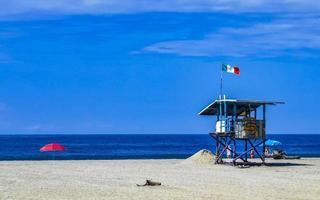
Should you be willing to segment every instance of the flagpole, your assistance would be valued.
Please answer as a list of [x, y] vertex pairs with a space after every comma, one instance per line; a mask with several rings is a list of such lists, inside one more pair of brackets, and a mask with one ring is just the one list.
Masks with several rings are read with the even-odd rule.
[[223, 103], [224, 107], [223, 105], [224, 111], [224, 124], [225, 130], [226, 132], [227, 122], [227, 110], [226, 105], [227, 107], [226, 102], [226, 96], [227, 95], [223, 94], [223, 72], [222, 70], [221, 77], [221, 96], [222, 96], [224, 100], [224, 105]]
[[220, 83], [220, 101], [222, 99], [223, 91], [223, 71], [221, 66], [221, 70]]
[[219, 114], [220, 116], [219, 115], [220, 125], [220, 132], [222, 132], [222, 97], [223, 93], [222, 95], [223, 91], [223, 68], [222, 70], [223, 66], [223, 62], [221, 66], [221, 67], [220, 71], [221, 69], [220, 80], [220, 93], [219, 98], [220, 102], [219, 107]]

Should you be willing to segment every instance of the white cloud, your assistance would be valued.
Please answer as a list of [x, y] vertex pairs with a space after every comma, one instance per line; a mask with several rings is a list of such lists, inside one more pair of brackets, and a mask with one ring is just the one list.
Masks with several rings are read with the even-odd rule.
[[204, 0], [160, 0], [156, 1], [148, 0], [55, 0], [57, 1], [51, 0], [0, 0], [0, 16], [5, 17], [13, 15], [52, 14], [63, 15], [86, 14], [97, 14], [120, 13], [156, 12], [223, 12], [232, 13], [255, 12], [259, 12], [266, 13], [270, 12], [289, 13], [318, 13], [320, 10], [320, 2], [312, 0], [281, 0], [283, 1], [275, 0]]
[[170, 53], [189, 56], [246, 56], [250, 55], [271, 56], [281, 55], [289, 50], [296, 51], [303, 49], [320, 49], [320, 20], [315, 18], [309, 18], [307, 19], [288, 19], [265, 23], [259, 23], [248, 27], [236, 28], [223, 28], [215, 33], [209, 34], [202, 39], [196, 40], [186, 40], [166, 41], [154, 44], [145, 48], [144, 51], [163, 53]]
[[54, 125], [46, 124], [33, 124], [35, 125], [28, 126], [22, 129], [24, 131], [46, 131], [44, 132], [51, 131], [55, 131], [55, 129], [56, 129]]
[[[221, 29], [217, 32], [205, 35], [201, 40], [181, 40], [160, 42], [145, 48], [144, 51], [164, 53], [172, 53], [181, 55], [204, 56], [212, 55], [225, 56], [243, 56], [257, 54], [269, 56], [272, 55], [277, 55], [285, 50], [297, 50], [302, 48], [313, 49], [319, 49], [320, 24], [318, 18], [320, 11], [320, 1], [307, 0], [303, 1], [299, 0], [248, 0], [244, 1], [238, 0], [160, 0], [156, 1], [146, 0], [62, 0], [58, 1], [46, 0], [12, 0], [8, 1], [0, 0], [0, 20], [13, 19], [23, 19], [31, 16], [36, 17], [47, 15], [70, 15], [91, 14], [95, 15], [106, 14], [138, 13], [143, 12], [208, 12], [215, 13], [219, 12], [226, 13], [268, 13], [275, 18], [280, 19], [284, 17], [288, 19], [274, 21], [267, 23], [254, 24], [251, 26], [240, 28], [227, 27]], [[9, 61], [5, 54], [0, 55], [0, 62], [4, 63]]]

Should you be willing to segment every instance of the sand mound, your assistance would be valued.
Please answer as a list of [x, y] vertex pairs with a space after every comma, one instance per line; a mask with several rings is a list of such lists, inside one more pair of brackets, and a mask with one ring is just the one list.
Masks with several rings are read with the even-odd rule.
[[214, 163], [215, 157], [213, 153], [209, 150], [204, 149], [202, 150], [201, 150], [196, 153], [190, 157], [185, 160], [186, 162], [190, 162], [198, 164], [210, 164]]

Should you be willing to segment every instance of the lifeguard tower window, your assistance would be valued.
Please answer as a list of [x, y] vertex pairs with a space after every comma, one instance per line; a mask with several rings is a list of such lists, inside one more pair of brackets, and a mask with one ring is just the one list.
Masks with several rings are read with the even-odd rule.
[[[217, 152], [220, 156], [221, 151], [232, 150], [228, 147], [232, 142], [235, 147], [237, 140], [245, 140], [246, 150], [247, 151], [247, 143], [251, 144], [251, 150], [255, 150], [264, 163], [264, 153], [266, 134], [266, 106], [280, 104], [284, 104], [284, 102], [261, 101], [253, 100], [222, 99], [220, 100], [216, 100], [201, 111], [198, 115], [211, 115], [216, 116], [215, 132], [210, 135], [218, 141], [216, 146]], [[233, 152], [234, 156], [233, 161], [240, 159], [247, 162], [247, 153], [249, 152], [245, 152], [245, 156], [241, 155], [237, 155], [237, 153]], [[259, 145], [263, 145], [263, 151], [259, 153], [256, 147]], [[255, 144], [251, 141], [256, 141], [260, 139], [260, 144]], [[217, 159], [216, 162], [220, 162]], [[223, 143], [220, 141], [224, 141]]]

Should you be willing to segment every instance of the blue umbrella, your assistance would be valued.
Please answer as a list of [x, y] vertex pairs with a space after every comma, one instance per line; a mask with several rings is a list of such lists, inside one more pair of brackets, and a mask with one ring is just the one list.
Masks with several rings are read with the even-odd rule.
[[267, 146], [277, 146], [282, 145], [282, 143], [278, 141], [269, 139], [265, 142], [266, 147]]
[[[267, 146], [278, 146], [282, 145], [282, 143], [278, 141], [269, 139], [265, 142], [266, 147]], [[262, 144], [258, 146], [262, 147], [264, 145]]]

